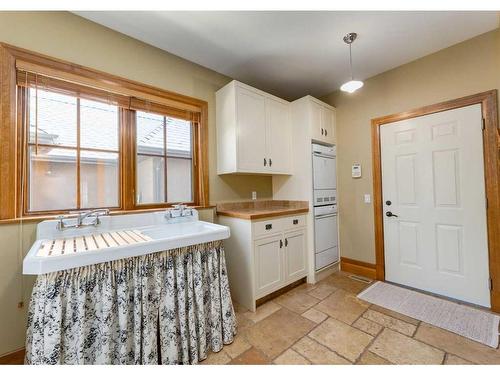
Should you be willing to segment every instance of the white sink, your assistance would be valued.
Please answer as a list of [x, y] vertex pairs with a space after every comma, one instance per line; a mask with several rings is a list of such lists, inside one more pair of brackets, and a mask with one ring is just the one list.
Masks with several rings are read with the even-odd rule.
[[[23, 264], [23, 274], [41, 274], [131, 257], [153, 253], [201, 243], [225, 239], [231, 235], [228, 227], [198, 220], [197, 212], [193, 210], [194, 216], [175, 219], [166, 219], [163, 212], [100, 217], [102, 223], [96, 226], [66, 229], [62, 231], [57, 229], [57, 220], [49, 220], [39, 223], [37, 227], [37, 239], [24, 259]], [[72, 244], [66, 251], [46, 251], [48, 245], [56, 243]], [[137, 243], [124, 236], [120, 240], [116, 235], [125, 232], [138, 233]], [[83, 243], [83, 238], [98, 238], [93, 246], [77, 246], [77, 243]], [[99, 241], [104, 244], [109, 246], [99, 246]]]

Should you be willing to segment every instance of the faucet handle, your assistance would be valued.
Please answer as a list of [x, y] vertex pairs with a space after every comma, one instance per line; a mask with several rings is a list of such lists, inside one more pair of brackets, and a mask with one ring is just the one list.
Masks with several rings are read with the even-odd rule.
[[86, 210], [76, 210], [74, 211], [69, 211], [68, 213], [69, 215], [73, 215], [82, 216], [88, 213], [90, 211]]

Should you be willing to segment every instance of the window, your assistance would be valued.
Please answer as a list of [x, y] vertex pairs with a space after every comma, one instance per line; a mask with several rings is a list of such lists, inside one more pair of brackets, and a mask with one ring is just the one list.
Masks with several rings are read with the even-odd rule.
[[29, 130], [28, 155], [29, 165], [27, 177], [29, 185], [28, 190], [28, 212], [70, 210], [103, 207], [118, 207], [119, 187], [119, 119], [117, 106], [40, 89], [29, 88]]
[[32, 216], [37, 217], [96, 208], [108, 208], [117, 212], [151, 209], [162, 209], [178, 202], [199, 206], [208, 205], [207, 136], [207, 102], [163, 90], [33, 53], [0, 43], [0, 68], [3, 78], [0, 93], [1, 111], [0, 132], [0, 221]]
[[192, 126], [190, 121], [145, 112], [136, 111], [136, 148], [137, 152], [136, 165], [136, 176], [137, 204], [168, 203], [183, 202], [193, 202], [193, 160], [192, 145], [193, 141]]

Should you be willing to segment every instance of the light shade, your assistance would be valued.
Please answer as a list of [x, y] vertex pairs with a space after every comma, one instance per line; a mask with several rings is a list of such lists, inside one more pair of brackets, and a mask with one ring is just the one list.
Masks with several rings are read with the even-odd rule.
[[363, 86], [364, 84], [362, 81], [352, 80], [343, 84], [340, 88], [340, 90], [345, 92], [352, 93], [354, 92]]

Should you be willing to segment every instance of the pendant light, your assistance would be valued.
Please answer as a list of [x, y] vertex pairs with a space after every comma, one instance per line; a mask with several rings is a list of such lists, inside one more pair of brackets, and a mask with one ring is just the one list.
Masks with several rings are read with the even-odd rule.
[[340, 90], [345, 92], [352, 93], [354, 92], [363, 86], [363, 82], [358, 80], [354, 80], [353, 78], [352, 67], [352, 59], [351, 44], [355, 41], [357, 37], [357, 33], [349, 33], [343, 37], [344, 42], [349, 45], [349, 54], [350, 60], [349, 58], [350, 66], [351, 80], [343, 84], [340, 88]]

